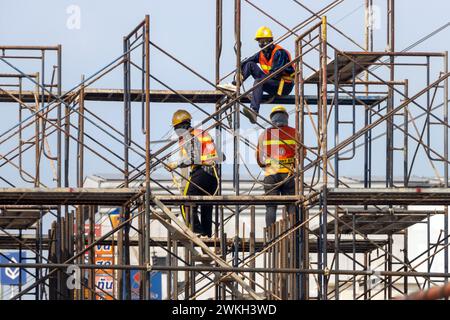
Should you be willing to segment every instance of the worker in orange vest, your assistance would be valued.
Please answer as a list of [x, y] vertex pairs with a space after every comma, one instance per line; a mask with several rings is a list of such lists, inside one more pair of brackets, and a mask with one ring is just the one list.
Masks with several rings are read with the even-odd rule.
[[[178, 110], [173, 114], [172, 123], [173, 128], [178, 137], [182, 155], [179, 160], [168, 164], [169, 171], [178, 168], [190, 168], [190, 172], [188, 181], [184, 190], [184, 195], [215, 195], [218, 190], [219, 179], [217, 174], [216, 165], [224, 157], [219, 155], [214, 142], [209, 133], [200, 129], [194, 129], [191, 125], [192, 116], [186, 110]], [[212, 233], [212, 205], [201, 205], [201, 219], [199, 219], [197, 211], [197, 206], [193, 206], [193, 231], [203, 236], [211, 237]], [[187, 225], [190, 225], [190, 217], [183, 205], [181, 209], [183, 217]]]
[[[289, 116], [286, 110], [283, 106], [276, 106], [271, 110], [270, 119], [273, 125], [272, 127], [266, 129], [259, 137], [256, 155], [258, 165], [265, 170], [264, 189], [266, 195], [295, 195], [295, 183], [294, 174], [296, 151], [299, 140], [299, 135], [296, 129], [289, 126], [288, 123]], [[266, 225], [267, 227], [276, 222], [276, 217], [277, 205], [270, 204], [266, 206]], [[287, 211], [291, 214], [295, 212], [295, 206], [289, 205]]]
[[[243, 108], [244, 115], [249, 119], [251, 123], [256, 123], [257, 118], [262, 100], [264, 91], [271, 96], [279, 95], [277, 96], [287, 95], [291, 92], [294, 86], [293, 76], [295, 71], [293, 63], [288, 66], [278, 75], [266, 81], [261, 85], [257, 86], [257, 84], [278, 70], [291, 62], [291, 57], [288, 51], [277, 44], [273, 44], [273, 35], [271, 30], [267, 26], [262, 26], [256, 31], [255, 39], [262, 50], [251, 57], [242, 62], [241, 66], [242, 70], [242, 83], [251, 75], [255, 80], [253, 85], [256, 86], [250, 96], [250, 108]], [[234, 91], [236, 82], [234, 80], [231, 84], [219, 85], [218, 87], [225, 89]]]

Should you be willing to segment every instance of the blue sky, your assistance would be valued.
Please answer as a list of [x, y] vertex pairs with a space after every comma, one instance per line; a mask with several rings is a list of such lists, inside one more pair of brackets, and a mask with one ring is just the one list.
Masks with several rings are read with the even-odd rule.
[[[0, 0], [0, 45], [52, 45], [61, 44], [63, 49], [63, 89], [67, 90], [77, 85], [82, 74], [91, 75], [117, 57], [122, 53], [122, 38], [149, 13], [151, 24], [151, 40], [171, 53], [210, 80], [214, 81], [215, 37], [215, 0], [132, 0], [128, 1], [108, 0]], [[396, 0], [396, 49], [401, 50], [449, 21], [450, 1], [438, 0]], [[213, 89], [205, 83], [159, 53], [151, 49], [151, 74], [177, 89]], [[328, 20], [358, 42], [363, 43], [364, 0], [347, 0], [327, 14]], [[250, 56], [259, 49], [253, 38], [255, 31], [262, 24], [273, 28], [275, 36], [283, 34], [285, 30], [242, 0], [242, 57]], [[251, 0], [290, 28], [311, 15], [291, 0]], [[196, 119], [201, 119], [201, 114], [186, 104], [152, 104], [152, 139], [157, 139], [170, 130], [170, 117], [177, 108], [186, 108], [191, 111]], [[235, 59], [233, 48], [233, 0], [224, 0], [222, 74], [234, 69]], [[89, 102], [86, 107], [119, 130], [123, 129], [121, 103]], [[380, 28], [374, 31], [375, 51], [384, 51], [386, 47], [386, 21], [385, 16], [386, 0], [373, 0], [381, 14], [379, 22]], [[449, 28], [416, 47], [414, 51], [449, 51]], [[12, 104], [0, 104], [2, 115], [0, 121], [0, 134], [17, 123], [17, 106]], [[97, 173], [114, 173], [113, 169], [91, 153], [86, 151], [85, 175]], [[424, 70], [411, 69], [406, 71], [398, 70], [398, 79], [409, 78], [411, 83], [410, 96], [423, 88]], [[123, 155], [123, 147], [87, 123], [86, 130], [95, 139], [107, 145], [119, 155]], [[374, 175], [380, 176], [384, 175], [384, 141], [380, 139], [374, 145]], [[362, 177], [362, 161], [360, 151], [354, 160], [342, 165], [341, 174]], [[122, 88], [122, 68], [100, 80], [96, 87], [107, 88]], [[434, 176], [434, 172], [420, 149], [414, 175]], [[16, 169], [7, 165], [0, 167], [0, 176], [8, 179], [18, 186], [29, 186], [18, 177]], [[135, 140], [143, 146], [143, 138], [139, 131], [140, 117], [140, 105], [133, 104], [133, 135]], [[329, 41], [341, 50], [356, 50], [348, 41], [330, 31]], [[66, 10], [73, 5], [80, 9], [80, 28], [71, 29], [66, 26], [72, 14]], [[315, 12], [332, 1], [299, 0]], [[437, 149], [442, 150], [442, 130], [437, 128], [432, 131], [432, 143]], [[34, 152], [28, 152], [24, 158], [24, 168], [32, 173], [34, 164]], [[0, 155], [18, 145], [18, 137], [0, 145]], [[71, 148], [72, 165], [70, 185], [75, 187], [75, 150], [73, 142]], [[42, 168], [46, 173], [45, 184], [52, 186], [49, 161], [43, 161]], [[35, 65], [28, 62], [15, 65], [25, 72], [34, 72], [38, 70]], [[402, 173], [402, 160], [397, 152], [395, 164], [396, 176]], [[311, 145], [315, 138], [313, 132], [307, 131], [305, 137], [307, 145]], [[293, 39], [289, 38], [282, 45], [293, 52]], [[0, 62], [0, 73], [12, 73], [11, 69]], [[261, 171], [255, 165], [249, 165], [253, 175], [257, 175]], [[131, 159], [133, 164], [140, 164], [143, 160], [132, 154]], [[262, 106], [261, 115], [268, 116], [270, 106]], [[374, 131], [374, 136], [385, 132], [385, 127], [381, 126]], [[242, 124], [244, 129], [255, 130], [245, 119]], [[102, 151], [111, 161], [120, 164], [118, 160]], [[212, 112], [214, 106], [204, 105], [206, 112]], [[432, 79], [436, 79], [438, 68], [433, 68]], [[436, 164], [437, 171], [442, 172], [442, 164]], [[333, 146], [333, 136], [329, 135], [330, 146]], [[402, 137], [396, 134], [396, 146]], [[162, 88], [152, 81], [152, 88]], [[227, 155], [230, 162], [233, 157], [230, 151]], [[443, 102], [440, 95], [435, 104]], [[224, 168], [230, 174], [231, 165]], [[88, 141], [89, 145], [95, 146], [94, 141]], [[27, 132], [25, 136], [30, 137], [33, 132]], [[416, 110], [411, 110], [413, 114], [421, 113]], [[241, 174], [246, 175], [245, 169], [241, 169]], [[415, 146], [411, 141], [411, 153]], [[246, 88], [252, 84], [247, 81]], [[256, 134], [251, 137], [256, 141]]]
[[[212, 81], [214, 77], [215, 17], [215, 0], [180, 1], [173, 0], [159, 1], [154, 0], [142, 1], [81, 1], [20, 0], [16, 1], [1, 0], [0, 5], [0, 43], [10, 45], [48, 45], [61, 44], [63, 48], [63, 87], [68, 90], [77, 84], [82, 74], [89, 76], [121, 54], [123, 37], [149, 13], [151, 22], [151, 40], [159, 45]], [[424, 6], [422, 1], [396, 0], [396, 47], [400, 50], [447, 22], [450, 2], [441, 0], [428, 0]], [[151, 74], [178, 89], [211, 89], [208, 85], [153, 49], [151, 55]], [[363, 25], [364, 17], [363, 0], [348, 0], [328, 13], [328, 20], [357, 41], [363, 43]], [[277, 36], [286, 31], [242, 0], [242, 53], [244, 57], [253, 54], [258, 48], [253, 38], [255, 30], [262, 25], [269, 25]], [[309, 13], [290, 0], [254, 0], [250, 1], [291, 27], [308, 17]], [[224, 0], [224, 40], [222, 60], [222, 74], [234, 69], [235, 60], [233, 50], [233, 0]], [[183, 104], [153, 104], [152, 123], [152, 139], [158, 139], [170, 129], [169, 122], [171, 115], [177, 108], [184, 107], [192, 111], [190, 107]], [[121, 128], [122, 108], [120, 103], [89, 103], [89, 107], [114, 126]], [[449, 29], [414, 49], [418, 51], [448, 51]], [[385, 18], [384, 13], [386, 1], [374, 0], [382, 15], [380, 19], [380, 29], [374, 31], [375, 50], [384, 51], [386, 44]], [[118, 70], [100, 81], [96, 86], [106, 88], [120, 88], [122, 84], [122, 71]], [[80, 9], [80, 29], [68, 29], [67, 22], [71, 15], [66, 11], [73, 4]], [[88, 174], [109, 171], [102, 161], [93, 157], [86, 169]], [[330, 43], [341, 49], [356, 49], [349, 42], [330, 32]], [[7, 110], [3, 117], [1, 128], [8, 128], [17, 121], [15, 111]], [[413, 94], [423, 87], [422, 78], [410, 72], [406, 77], [413, 79], [410, 91]], [[323, 7], [332, 1], [301, 1], [315, 11]], [[346, 174], [361, 175], [360, 169], [350, 165], [341, 171]], [[140, 120], [139, 104], [133, 107], [133, 122], [136, 127]], [[294, 39], [290, 38], [282, 44], [292, 51]], [[266, 117], [270, 109], [267, 105], [261, 111]], [[121, 147], [110, 143], [113, 149], [121, 153]], [[143, 141], [136, 128], [136, 141]], [[213, 106], [205, 105], [204, 109], [211, 113]], [[0, 72], [7, 72], [7, 67], [0, 65]], [[152, 82], [152, 89], [161, 87]], [[244, 129], [253, 128], [244, 122]], [[17, 64], [25, 71], [28, 66]], [[427, 162], [419, 157], [419, 164]], [[132, 161], [140, 162], [136, 156]], [[252, 84], [247, 81], [246, 88]], [[198, 111], [193, 114], [200, 117]], [[91, 128], [94, 136], [96, 130]], [[382, 151], [379, 156], [381, 161]]]

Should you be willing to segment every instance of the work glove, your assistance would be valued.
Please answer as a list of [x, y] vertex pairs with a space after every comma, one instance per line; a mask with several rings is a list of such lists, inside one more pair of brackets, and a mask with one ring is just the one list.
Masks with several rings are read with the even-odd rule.
[[175, 162], [171, 162], [166, 165], [168, 170], [171, 171], [175, 170], [177, 167], [177, 163]]

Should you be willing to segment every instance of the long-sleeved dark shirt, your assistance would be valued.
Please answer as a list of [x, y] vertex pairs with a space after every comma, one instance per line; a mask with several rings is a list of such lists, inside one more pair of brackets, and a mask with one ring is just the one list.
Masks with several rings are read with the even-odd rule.
[[[271, 70], [270, 69], [269, 74], [271, 74], [275, 72], [290, 62], [288, 53], [287, 53], [286, 49], [282, 48], [282, 49], [276, 52], [273, 60], [273, 64]], [[250, 62], [259, 63], [259, 58], [260, 52], [259, 52], [247, 59], [242, 63], [242, 68], [245, 63]], [[295, 71], [293, 66], [291, 65], [284, 70], [286, 73], [291, 74]], [[265, 56], [269, 61], [270, 57], [269, 55], [269, 57]], [[282, 76], [280, 76], [274, 77], [278, 79]], [[273, 50], [271, 53], [272, 54]]]

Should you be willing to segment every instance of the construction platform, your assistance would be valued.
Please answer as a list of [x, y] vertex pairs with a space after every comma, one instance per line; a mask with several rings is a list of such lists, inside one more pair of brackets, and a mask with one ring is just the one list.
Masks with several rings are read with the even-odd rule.
[[[374, 64], [382, 55], [377, 53], [363, 54], [362, 53], [355, 55], [355, 54], [350, 57], [349, 53], [345, 52], [337, 56], [337, 59], [332, 61], [328, 63], [326, 68], [327, 76], [329, 82], [333, 83], [335, 79], [334, 77], [336, 68], [338, 69], [339, 79], [340, 83], [344, 82], [348, 82]], [[320, 79], [320, 71], [314, 73], [305, 80], [306, 83], [319, 83]]]
[[450, 190], [442, 188], [328, 188], [326, 191], [326, 197], [328, 205], [406, 205], [446, 205], [450, 204]]
[[[136, 200], [146, 192], [141, 188], [39, 188], [0, 188], [0, 205], [20, 205], [24, 204], [31, 205], [91, 205], [120, 206]], [[193, 203], [197, 203], [239, 205], [255, 205], [268, 203], [268, 201], [275, 204], [285, 204], [294, 203], [300, 200], [300, 196], [267, 196], [263, 195], [247, 196], [226, 195], [220, 196], [185, 196], [155, 195], [161, 202], [167, 205], [179, 205]]]
[[[335, 83], [335, 77], [336, 71], [339, 76], [338, 80], [339, 84], [350, 83], [354, 80], [356, 84], [358, 81], [356, 77], [374, 65], [381, 65], [389, 63], [377, 62], [383, 57], [389, 56], [402, 57], [444, 57], [446, 53], [432, 52], [378, 52], [347, 51], [337, 52], [336, 51], [337, 59], [328, 62], [326, 67], [327, 79], [329, 83]], [[321, 71], [315, 72], [305, 79], [305, 83], [319, 83], [321, 74]], [[397, 82], [397, 84], [402, 84], [402, 82]]]
[[118, 188], [103, 189], [91, 188], [5, 188], [0, 188], [0, 205], [113, 205], [120, 206], [132, 201], [141, 195], [140, 189]]
[[[372, 235], [381, 234], [386, 235], [398, 233], [410, 227], [411, 226], [421, 222], [433, 215], [440, 214], [444, 214], [444, 211], [434, 210], [413, 210], [395, 209], [390, 209], [385, 210], [369, 209], [349, 209], [344, 212], [339, 212], [338, 229], [341, 234], [349, 234], [353, 233], [353, 227], [359, 233], [367, 235], [372, 234]], [[335, 222], [334, 219], [328, 222], [327, 227], [327, 234], [335, 234]], [[314, 232], [319, 232], [319, 228], [315, 228]]]
[[[0, 205], [115, 205], [119, 206], [134, 201], [146, 192], [141, 188], [0, 188]], [[448, 205], [450, 201], [450, 190], [441, 188], [328, 188], [326, 191], [327, 205], [334, 205]], [[286, 204], [299, 202], [304, 198], [300, 196], [254, 195], [255, 196], [243, 195], [197, 196], [161, 195], [153, 195], [166, 205], [179, 205], [192, 203], [203, 204], [236, 205], [262, 205], [268, 202], [275, 204]], [[318, 195], [310, 199], [310, 203], [318, 203], [321, 197]]]
[[[188, 100], [194, 103], [207, 103], [214, 104], [223, 100], [226, 96], [223, 92], [216, 90], [178, 90], [175, 92], [168, 90], [150, 90], [150, 102], [165, 103], [186, 103]], [[120, 89], [96, 89], [84, 88], [84, 101], [99, 101], [120, 102], [124, 101], [124, 90]], [[35, 103], [37, 99], [42, 99], [42, 95], [46, 102], [51, 101], [52, 97], [47, 93], [37, 95], [35, 91], [26, 91], [8, 90], [6, 91], [0, 91], [0, 102], [5, 102], [18, 103], [13, 97], [18, 98], [25, 103]], [[372, 105], [384, 100], [385, 96], [366, 96], [362, 95], [354, 98], [349, 96], [341, 96], [339, 99], [339, 105], [362, 105], [360, 104]], [[269, 102], [275, 104], [295, 105], [295, 95], [277, 96], [273, 99], [266, 94], [263, 98], [263, 103]], [[131, 90], [129, 97], [129, 101], [134, 102], [142, 102], [146, 92], [140, 90]], [[311, 105], [316, 105], [319, 98], [313, 95], [304, 95], [305, 102]], [[251, 103], [247, 96], [240, 99], [241, 103]], [[333, 103], [335, 97], [331, 95], [327, 98], [329, 104]], [[64, 97], [67, 93], [62, 94]]]
[[[350, 239], [339, 240], [339, 252], [346, 253], [352, 253], [354, 249], [356, 253], [367, 253], [382, 247], [388, 243], [384, 240], [372, 240], [358, 239], [354, 241]], [[13, 237], [4, 235], [0, 235], [0, 249], [5, 250], [17, 250], [21, 248], [26, 249], [25, 247], [30, 248], [36, 248], [38, 239], [33, 235], [26, 234], [25, 235]], [[153, 247], [166, 247], [168, 239], [163, 237], [152, 237], [150, 244]], [[203, 239], [203, 242], [210, 248], [220, 248], [220, 241], [216, 238]], [[265, 248], [265, 244], [263, 238], [256, 238], [254, 246], [255, 251], [258, 252]], [[48, 236], [44, 235], [40, 240], [40, 245], [42, 250], [48, 250], [50, 243]], [[310, 240], [309, 243], [310, 253], [318, 253], [318, 244], [317, 240]], [[99, 245], [118, 245], [117, 240], [104, 240], [97, 243]], [[250, 252], [250, 248], [248, 240], [243, 246], [238, 247], [238, 252]], [[326, 249], [330, 253], [334, 253], [334, 242], [329, 240], [329, 244]], [[138, 247], [138, 240], [132, 238], [129, 242], [130, 247]], [[233, 239], [229, 239], [226, 244], [230, 247], [233, 243]], [[183, 241], [176, 241], [179, 247], [183, 246]], [[90, 243], [86, 242], [86, 246]]]
[[7, 209], [0, 209], [0, 228], [5, 229], [29, 229], [33, 227], [45, 214], [48, 210], [28, 208], [12, 207]]

